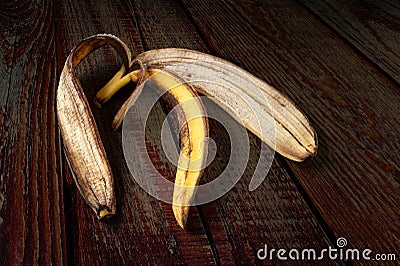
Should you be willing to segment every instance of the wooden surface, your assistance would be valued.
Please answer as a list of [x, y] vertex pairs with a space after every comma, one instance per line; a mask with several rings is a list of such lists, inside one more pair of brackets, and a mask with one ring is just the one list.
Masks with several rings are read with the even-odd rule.
[[[51, 1], [1, 1], [0, 8], [0, 257], [1, 265], [36, 264], [44, 265], [149, 264], [229, 265], [234, 264], [285, 264], [276, 257], [271, 261], [257, 260], [257, 251], [266, 244], [271, 248], [299, 249], [312, 248], [319, 250], [336, 245], [336, 238], [343, 237], [348, 241], [347, 248], [370, 249], [375, 253], [394, 253], [400, 262], [400, 140], [399, 47], [399, 4], [393, 1], [299, 1], [190, 1]], [[68, 53], [81, 39], [97, 33], [112, 33], [126, 42], [134, 55], [147, 50], [166, 47], [182, 47], [209, 53], [231, 61], [271, 84], [288, 96], [302, 109], [316, 129], [319, 139], [318, 155], [302, 163], [295, 163], [276, 155], [270, 171], [261, 186], [253, 192], [248, 191], [248, 185], [258, 160], [260, 141], [249, 133], [251, 151], [248, 166], [238, 184], [222, 198], [208, 204], [191, 208], [187, 231], [182, 230], [176, 223], [170, 205], [152, 198], [132, 178], [123, 156], [121, 131], [113, 132], [110, 125], [114, 115], [131, 91], [127, 88], [99, 110], [91, 104], [115, 177], [118, 210], [116, 217], [106, 222], [98, 221], [77, 190], [64, 156], [55, 113], [55, 96], [59, 76]], [[97, 90], [118, 70], [120, 62], [112, 50], [105, 48], [92, 54], [79, 66], [78, 73], [89, 100], [93, 98]], [[176, 170], [163, 154], [159, 134], [165, 115], [162, 104], [156, 105], [147, 122], [146, 149], [160, 173], [172, 180]], [[210, 123], [210, 133], [218, 148], [217, 159], [205, 170], [205, 182], [220, 174], [225, 167], [230, 145], [229, 137], [220, 124], [214, 121]], [[365, 261], [344, 261], [324, 259], [323, 264], [365, 264]], [[290, 261], [295, 265], [305, 261]]]
[[324, 22], [347, 41], [353, 47], [365, 56], [373, 64], [398, 83], [400, 82], [400, 44], [398, 40], [398, 30], [400, 27], [400, 5], [394, 1], [389, 0], [375, 1], [371, 0], [367, 1], [333, 1], [301, 0], [301, 2], [319, 17]]

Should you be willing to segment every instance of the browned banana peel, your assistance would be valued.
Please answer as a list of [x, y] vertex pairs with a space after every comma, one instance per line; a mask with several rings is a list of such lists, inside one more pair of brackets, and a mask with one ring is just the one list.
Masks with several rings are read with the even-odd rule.
[[80, 83], [76, 76], [75, 67], [92, 51], [105, 45], [110, 45], [116, 49], [120, 55], [127, 69], [130, 62], [130, 52], [126, 45], [117, 38], [110, 35], [101, 35], [103, 36], [92, 37], [84, 40], [71, 51], [67, 59], [61, 74], [57, 94], [57, 109], [58, 121], [62, 136], [64, 145], [65, 153], [74, 177], [75, 181], [80, 192], [88, 204], [95, 212], [99, 219], [109, 217], [115, 214], [116, 209], [116, 205], [113, 186], [113, 178], [111, 168], [104, 148], [91, 110]]
[[[73, 50], [67, 60], [60, 82], [57, 108], [61, 127], [68, 157], [77, 176], [76, 181], [87, 201], [97, 213], [106, 206], [113, 212], [113, 198], [111, 172], [91, 113], [79, 83], [75, 78], [73, 69], [91, 50], [91, 43], [96, 43], [96, 40], [109, 40], [109, 44], [117, 43], [118, 50], [124, 61], [124, 66], [98, 93], [96, 97], [99, 104], [105, 103], [122, 87], [131, 81], [138, 82], [137, 88], [123, 105], [113, 123], [114, 129], [120, 125], [127, 111], [141, 92], [143, 83], [150, 79], [166, 91], [167, 100], [179, 103], [190, 98], [195, 99], [193, 105], [183, 106], [177, 116], [187, 137], [181, 139], [181, 151], [179, 159], [174, 191], [173, 206], [175, 216], [179, 224], [184, 227], [188, 216], [190, 203], [195, 195], [195, 186], [201, 176], [204, 159], [207, 155], [207, 145], [199, 146], [201, 149], [190, 155], [184, 150], [208, 135], [207, 119], [198, 119], [193, 122], [185, 121], [187, 112], [204, 115], [205, 111], [201, 101], [196, 99], [194, 89], [209, 97], [268, 145], [287, 158], [297, 161], [301, 161], [317, 153], [317, 135], [306, 117], [291, 100], [271, 86], [246, 71], [227, 61], [210, 55], [191, 50], [172, 48], [153, 50], [141, 54], [129, 62], [130, 53], [118, 38], [110, 35], [96, 35], [85, 40]], [[275, 126], [275, 133], [262, 127], [269, 119], [273, 119]], [[95, 178], [94, 171], [87, 165], [96, 165], [99, 169]], [[92, 160], [94, 164], [85, 164], [79, 163], [81, 159]], [[140, 70], [135, 70], [133, 66], [134, 62], [141, 64]], [[80, 144], [84, 139], [93, 141]], [[86, 49], [78, 48], [86, 44]], [[91, 152], [89, 147], [96, 147]], [[75, 99], [80, 99], [78, 105]], [[81, 126], [85, 121], [87, 126]], [[200, 132], [196, 137], [194, 132]], [[91, 156], [96, 159], [86, 159]], [[180, 95], [187, 95], [186, 99]], [[86, 117], [84, 121], [79, 117]], [[62, 100], [63, 104], [58, 103]]]
[[[307, 157], [315, 155], [317, 150], [317, 135], [306, 117], [292, 101], [273, 87], [241, 68], [227, 61], [201, 52], [184, 49], [168, 48], [148, 51], [135, 57], [149, 68], [163, 68], [188, 81], [195, 81], [195, 89], [209, 97], [234, 117], [238, 121], [272, 148], [285, 157], [295, 161], [302, 161]], [[262, 125], [271, 118], [275, 121], [275, 136], [266, 130], [262, 131]]]

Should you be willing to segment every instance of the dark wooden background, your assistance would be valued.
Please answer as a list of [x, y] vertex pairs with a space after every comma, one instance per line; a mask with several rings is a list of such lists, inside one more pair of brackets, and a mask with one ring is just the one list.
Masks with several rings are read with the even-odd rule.
[[[94, 0], [83, 1], [45, 0], [23, 1], [3, 0], [0, 4], [0, 259], [1, 265], [36, 264], [42, 265], [149, 264], [282, 264], [280, 260], [259, 261], [255, 253], [266, 244], [271, 248], [314, 248], [318, 250], [336, 245], [336, 238], [345, 237], [349, 248], [372, 249], [374, 253], [394, 253], [400, 261], [400, 92], [400, 3], [394, 0], [370, 1], [347, 0], [253, 1], [201, 1], [179, 0], [140, 1]], [[121, 131], [111, 132], [110, 124], [115, 113], [129, 93], [129, 89], [120, 93], [100, 110], [92, 106], [114, 172], [119, 213], [109, 222], [99, 222], [80, 196], [64, 158], [55, 109], [55, 95], [61, 69], [71, 48], [84, 38], [97, 33], [112, 33], [125, 41], [134, 54], [153, 49], [167, 47], [182, 47], [206, 52], [231, 61], [273, 85], [293, 100], [309, 117], [319, 136], [319, 155], [302, 163], [294, 163], [277, 155], [265, 180], [255, 192], [248, 192], [248, 185], [258, 159], [259, 140], [250, 134], [251, 152], [249, 164], [241, 180], [228, 194], [209, 204], [191, 208], [187, 231], [182, 230], [176, 223], [170, 206], [153, 198], [140, 188], [130, 175], [122, 153]], [[118, 69], [120, 63], [110, 49], [102, 49], [89, 56], [79, 68], [79, 74], [89, 99]], [[161, 153], [158, 133], [165, 115], [161, 106], [157, 105], [148, 121], [147, 146], [162, 175], [173, 179], [175, 171]], [[223, 158], [229, 156], [229, 137], [218, 123], [211, 123], [211, 134], [218, 146], [219, 159], [206, 170], [205, 179], [213, 177], [222, 171], [226, 163]], [[325, 260], [325, 264], [364, 264], [356, 261], [347, 262]]]

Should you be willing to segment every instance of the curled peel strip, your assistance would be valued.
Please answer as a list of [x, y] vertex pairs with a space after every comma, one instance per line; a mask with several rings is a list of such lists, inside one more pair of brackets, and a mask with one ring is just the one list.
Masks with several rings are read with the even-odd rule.
[[91, 52], [105, 45], [111, 45], [118, 53], [121, 57], [125, 68], [128, 69], [130, 62], [130, 52], [126, 45], [117, 38], [111, 35], [103, 35], [99, 36], [93, 36], [84, 40], [71, 51], [67, 59], [61, 74], [57, 92], [57, 117], [63, 140], [65, 153], [73, 174], [74, 179], [80, 192], [89, 206], [94, 210], [99, 219], [109, 217], [115, 214], [116, 205], [113, 186], [113, 178], [111, 168], [104, 148], [92, 113], [88, 102], [81, 85], [76, 76], [75, 67]]
[[[206, 82], [201, 84], [197, 84], [196, 89], [201, 93], [212, 98], [218, 104], [223, 108], [228, 110], [233, 109], [237, 109], [244, 124], [248, 129], [286, 158], [296, 161], [302, 161], [307, 157], [315, 155], [317, 150], [317, 137], [315, 131], [309, 122], [307, 118], [293, 102], [284, 95], [274, 88], [258, 78], [228, 61], [203, 53], [185, 49], [167, 48], [165, 49], [152, 50], [141, 54], [136, 57], [149, 67], [160, 68], [165, 68], [186, 80], [193, 80], [212, 81], [212, 83]], [[262, 134], [257, 128], [257, 121], [246, 117], [250, 110], [240, 108], [235, 106], [237, 95], [245, 97], [257, 113], [256, 114], [262, 121], [265, 116], [272, 116], [275, 122], [276, 128], [276, 146], [272, 147], [268, 132]]]

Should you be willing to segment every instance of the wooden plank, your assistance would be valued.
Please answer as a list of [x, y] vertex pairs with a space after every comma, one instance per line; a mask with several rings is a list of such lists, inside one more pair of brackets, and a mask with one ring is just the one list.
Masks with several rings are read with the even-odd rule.
[[[324, 248], [331, 244], [293, 182], [279, 161], [275, 161], [266, 179], [256, 191], [252, 192], [248, 191], [248, 185], [258, 160], [258, 151], [260, 147], [260, 143], [254, 135], [250, 135], [250, 156], [247, 168], [238, 184], [226, 195], [215, 202], [199, 207], [205, 226], [208, 230], [208, 237], [214, 248], [218, 263], [230, 265], [235, 264], [258, 264], [262, 263], [257, 257], [257, 251], [266, 244], [270, 247], [279, 248]], [[224, 43], [214, 43], [214, 39], [208, 39], [209, 43], [204, 42], [180, 5], [174, 1], [162, 1], [157, 3], [150, 1], [134, 1], [133, 6], [137, 13], [137, 21], [143, 36], [145, 49], [154, 49], [166, 47], [182, 47], [207, 52], [207, 46], [223, 49], [228, 44]], [[218, 176], [223, 170], [226, 164], [225, 160], [230, 154], [230, 141], [221, 124], [211, 121], [210, 125], [211, 137], [215, 140], [218, 147], [216, 161], [205, 170], [204, 179], [209, 181]], [[208, 14], [201, 14], [207, 17], [211, 16], [216, 17], [221, 15], [221, 5], [209, 2], [203, 6], [200, 2], [192, 6], [217, 8]], [[243, 49], [242, 45], [230, 41], [230, 49]], [[256, 56], [244, 58], [252, 63], [256, 60]], [[208, 30], [201, 33], [204, 37], [208, 35]], [[276, 257], [271, 263], [279, 263]], [[223, 36], [228, 40], [233, 36]], [[230, 58], [225, 53], [224, 58]], [[196, 15], [194, 19], [200, 19]]]
[[329, 1], [301, 0], [299, 1], [307, 7], [340, 35], [348, 41], [358, 50], [365, 55], [375, 64], [393, 78], [400, 85], [400, 46], [399, 42], [400, 16], [400, 6], [398, 2], [393, 0], [373, 1]]
[[[197, 264], [214, 264], [214, 258], [196, 209], [191, 214], [189, 231], [182, 230], [176, 222], [170, 205], [159, 201], [146, 193], [132, 177], [127, 167], [123, 153], [121, 130], [113, 132], [110, 126], [114, 115], [130, 93], [130, 88], [117, 95], [100, 110], [91, 105], [115, 176], [118, 215], [108, 222], [99, 222], [88, 206], [84, 202], [71, 178], [69, 169], [66, 167], [66, 175], [69, 181], [66, 197], [69, 201], [67, 212], [68, 220], [68, 233], [72, 234], [68, 240], [71, 260], [80, 265], [93, 265], [99, 262], [118, 264]], [[57, 33], [58, 61], [60, 69], [70, 49], [85, 37], [98, 33], [111, 33], [117, 35], [127, 43], [133, 54], [143, 51], [135, 21], [135, 13], [140, 11], [133, 9], [130, 4], [117, 1], [55, 1], [57, 13]], [[115, 55], [110, 49], [102, 49], [89, 56], [78, 69], [81, 80], [89, 99], [93, 98], [95, 93], [115, 72], [120, 67]], [[147, 121], [150, 130], [146, 136], [147, 148], [153, 162], [164, 176], [174, 179], [175, 172], [162, 153], [159, 134], [164, 115], [158, 103]], [[137, 166], [145, 173], [147, 169], [140, 162]]]
[[20, 1], [0, 3], [0, 73], [1, 77], [0, 102], [0, 265], [38, 264], [43, 265], [57, 265], [66, 264], [66, 251], [64, 229], [63, 200], [63, 180], [61, 174], [60, 155], [61, 157], [59, 135], [57, 130], [54, 104], [56, 83], [56, 71], [53, 5], [48, 1]]
[[343, 237], [347, 238], [349, 248], [370, 248], [376, 253], [395, 253], [399, 257], [400, 243], [400, 213], [398, 207], [400, 203], [400, 170], [398, 165], [400, 145], [398, 134], [400, 126], [400, 103], [398, 87], [357, 54], [333, 33], [294, 1], [253, 3], [225, 1], [184, 1], [200, 32], [206, 32], [210, 42], [214, 44], [216, 54], [237, 63], [273, 85], [286, 94], [303, 109], [315, 127], [319, 137], [319, 155], [301, 164], [288, 162], [295, 176], [333, 233], [335, 238]]

